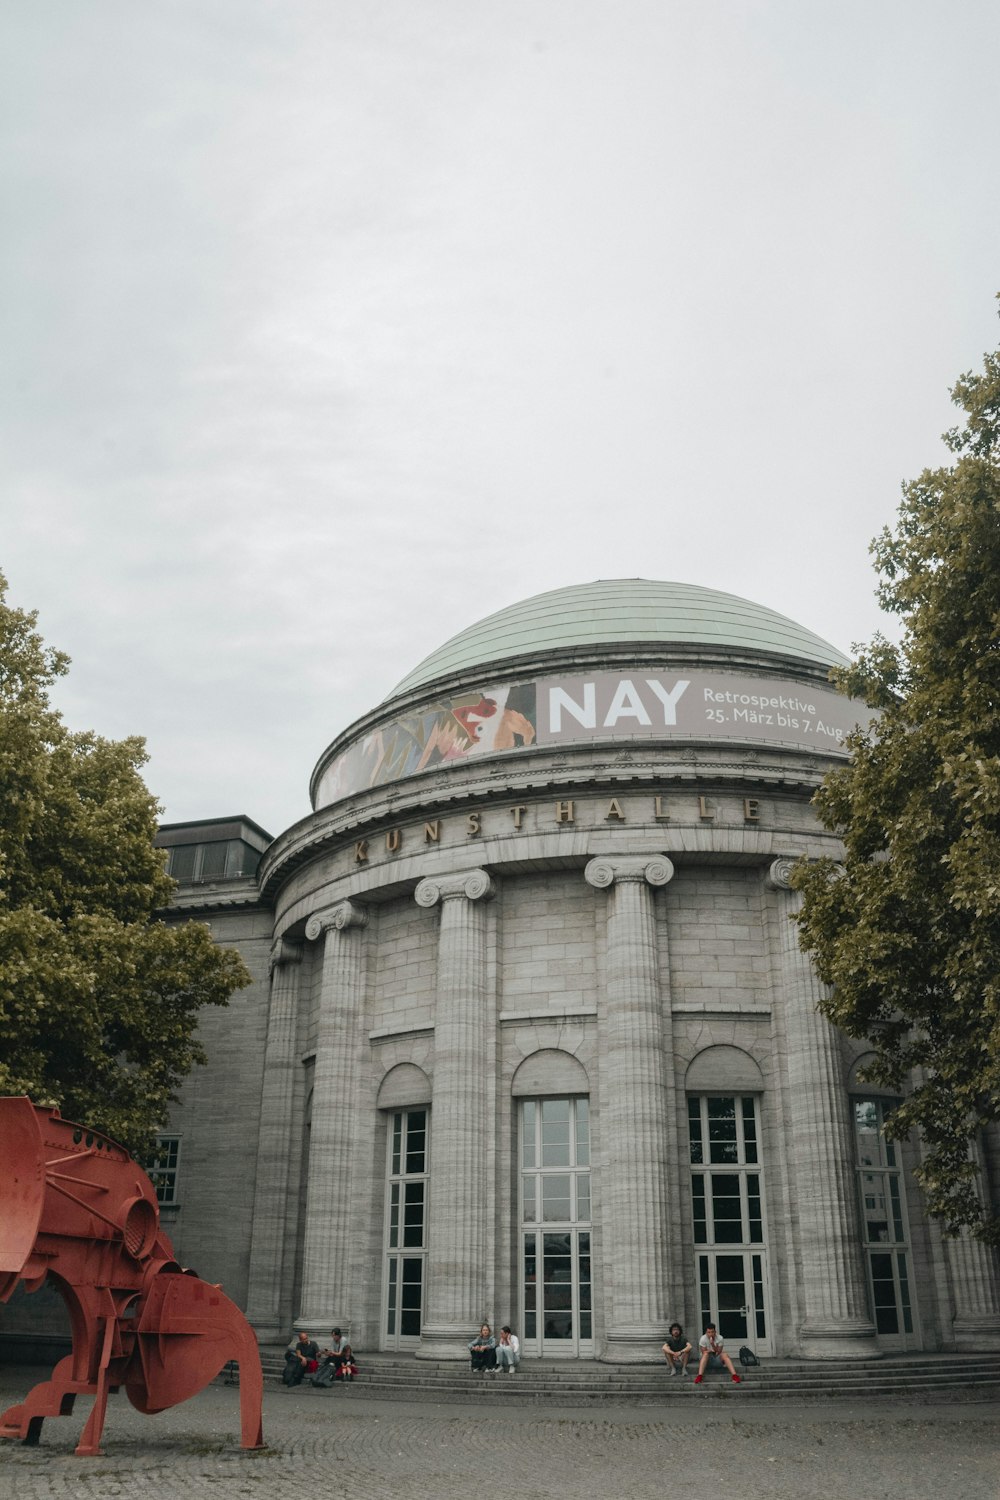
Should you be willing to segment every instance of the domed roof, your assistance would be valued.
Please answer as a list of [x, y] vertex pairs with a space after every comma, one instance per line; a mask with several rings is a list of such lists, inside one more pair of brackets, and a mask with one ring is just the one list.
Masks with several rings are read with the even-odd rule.
[[690, 584], [619, 578], [572, 586], [536, 595], [500, 610], [463, 630], [429, 655], [395, 687], [390, 699], [437, 679], [477, 666], [555, 649], [633, 643], [677, 644], [688, 643], [774, 653], [826, 666], [846, 664], [847, 658], [829, 643], [781, 614], [738, 596]]

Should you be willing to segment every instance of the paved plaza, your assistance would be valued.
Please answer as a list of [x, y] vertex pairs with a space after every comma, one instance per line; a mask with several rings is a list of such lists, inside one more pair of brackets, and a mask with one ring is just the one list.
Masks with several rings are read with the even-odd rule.
[[[765, 1500], [938, 1500], [945, 1494], [969, 1500], [1000, 1500], [1000, 1414], [995, 1402], [927, 1404], [741, 1401], [739, 1390], [721, 1385], [660, 1406], [611, 1403], [585, 1409], [536, 1404], [396, 1402], [364, 1395], [361, 1391], [266, 1388], [264, 1422], [268, 1449], [256, 1455], [239, 1450], [238, 1391], [218, 1383], [191, 1401], [155, 1418], [140, 1417], [120, 1394], [110, 1401], [102, 1459], [76, 1459], [71, 1451], [90, 1405], [81, 1398], [72, 1417], [47, 1421], [38, 1448], [0, 1443], [0, 1496], [28, 1500], [99, 1500], [148, 1494], [158, 1500], [268, 1496], [296, 1491], [379, 1500], [459, 1500], [500, 1490], [518, 1500], [662, 1500], [666, 1494], [753, 1496]], [[25, 1393], [33, 1375], [4, 1370], [0, 1376], [0, 1398], [5, 1406]]]

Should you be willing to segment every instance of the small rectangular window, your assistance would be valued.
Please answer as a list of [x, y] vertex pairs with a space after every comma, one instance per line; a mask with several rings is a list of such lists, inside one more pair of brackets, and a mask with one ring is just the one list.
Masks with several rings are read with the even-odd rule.
[[748, 1096], [742, 1099], [742, 1107], [744, 1146], [744, 1159], [749, 1164], [756, 1164], [758, 1160], [757, 1149], [755, 1108], [753, 1098]]
[[421, 1248], [423, 1244], [424, 1204], [424, 1182], [405, 1183], [404, 1220], [403, 1245], [407, 1248]]
[[390, 1209], [389, 1242], [390, 1248], [396, 1248], [398, 1244], [399, 1220], [399, 1183], [393, 1183], [390, 1187]]
[[692, 1175], [693, 1216], [693, 1235], [695, 1243], [707, 1243], [706, 1203], [705, 1194], [704, 1175], [700, 1173]]
[[543, 1100], [541, 1108], [542, 1128], [542, 1157], [541, 1166], [546, 1167], [562, 1167], [570, 1165], [570, 1130], [569, 1109], [570, 1101], [566, 1099]]
[[195, 861], [198, 850], [198, 845], [178, 845], [169, 850], [168, 873], [177, 881], [181, 883], [191, 882], [194, 878]]
[[531, 1168], [537, 1165], [535, 1151], [536, 1129], [536, 1105], [534, 1100], [525, 1100], [522, 1107], [523, 1131], [523, 1146], [522, 1165], [526, 1168]]
[[224, 878], [226, 870], [226, 863], [228, 848], [227, 843], [211, 843], [203, 846], [202, 857], [201, 880], [210, 880]]
[[734, 1097], [708, 1097], [708, 1130], [710, 1146], [710, 1159], [713, 1164], [734, 1164], [738, 1162], [737, 1126]]
[[571, 1212], [570, 1176], [561, 1174], [541, 1177], [543, 1218], [547, 1222], [564, 1222], [569, 1220]]
[[159, 1136], [147, 1160], [146, 1170], [155, 1189], [158, 1202], [164, 1206], [174, 1205], [179, 1201], [177, 1192], [180, 1143], [180, 1138], [172, 1136]]
[[699, 1165], [703, 1163], [702, 1135], [700, 1104], [698, 1097], [690, 1096], [688, 1100], [689, 1133], [690, 1141], [690, 1159], [692, 1164]]
[[590, 1162], [589, 1153], [589, 1107], [588, 1100], [580, 1097], [576, 1102], [576, 1165], [582, 1167], [589, 1166]]

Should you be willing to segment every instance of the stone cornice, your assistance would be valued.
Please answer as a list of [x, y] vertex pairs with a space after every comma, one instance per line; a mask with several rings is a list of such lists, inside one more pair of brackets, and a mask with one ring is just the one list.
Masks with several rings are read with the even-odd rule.
[[170, 906], [159, 910], [156, 915], [164, 920], [177, 919], [189, 920], [201, 913], [235, 912], [242, 915], [258, 911], [271, 912], [270, 903], [263, 898], [256, 884], [252, 884], [247, 892], [248, 881], [240, 881], [241, 889], [216, 892], [214, 887], [195, 886], [179, 888]]
[[546, 747], [529, 753], [484, 755], [458, 767], [422, 772], [386, 786], [373, 788], [316, 811], [279, 836], [264, 855], [258, 875], [262, 897], [271, 903], [282, 883], [302, 865], [394, 823], [441, 816], [513, 800], [538, 802], [549, 796], [619, 794], [629, 791], [663, 791], [694, 785], [709, 792], [735, 788], [757, 796], [778, 793], [811, 796], [830, 765], [841, 763], [841, 759], [771, 747], [647, 741], [635, 745]]

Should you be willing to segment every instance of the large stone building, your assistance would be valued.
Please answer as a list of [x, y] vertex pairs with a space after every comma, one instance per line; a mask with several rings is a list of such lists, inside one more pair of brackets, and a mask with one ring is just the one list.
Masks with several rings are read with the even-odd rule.
[[694, 1328], [713, 1315], [727, 1339], [769, 1352], [839, 1359], [1000, 1339], [996, 1262], [971, 1239], [948, 1241], [926, 1220], [913, 1176], [916, 1145], [892, 1146], [878, 1129], [890, 1099], [858, 1080], [865, 1056], [817, 1014], [818, 983], [797, 944], [788, 871], [797, 858], [839, 853], [809, 803], [860, 711], [827, 683], [837, 650], [786, 618], [739, 598], [691, 586], [628, 580], [557, 590], [502, 611], [449, 640], [322, 753], [311, 780], [313, 812], [273, 841], [246, 818], [164, 828], [180, 918], [199, 918], [245, 955], [255, 983], [201, 1026], [211, 1061], [189, 1080], [161, 1150], [163, 1217], [183, 1259], [228, 1287], [266, 1340], [341, 1324], [359, 1347], [458, 1359], [481, 1319], [515, 1325], [529, 1355], [653, 1360], [670, 1319]]

